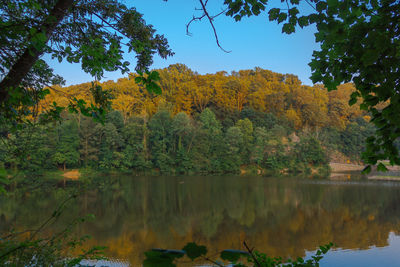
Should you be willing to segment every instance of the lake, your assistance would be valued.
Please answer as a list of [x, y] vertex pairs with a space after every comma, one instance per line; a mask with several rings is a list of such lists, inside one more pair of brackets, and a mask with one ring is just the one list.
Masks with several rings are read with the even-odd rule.
[[335, 181], [320, 179], [245, 177], [226, 176], [188, 177], [138, 177], [122, 175], [100, 177], [84, 191], [84, 185], [71, 181], [57, 188], [47, 186], [15, 193], [7, 197], [0, 197], [0, 230], [31, 228], [40, 225], [65, 198], [74, 190], [78, 189], [82, 192], [78, 198], [69, 202], [59, 222], [48, 229], [49, 233], [62, 229], [64, 223], [86, 214], [95, 214], [96, 220], [83, 223], [76, 230], [79, 235], [88, 234], [92, 236], [85, 246], [103, 245], [108, 247], [106, 253], [115, 266], [139, 266], [144, 258], [144, 251], [154, 248], [181, 249], [186, 243], [193, 241], [207, 246], [211, 255], [225, 249], [243, 249], [243, 241], [271, 256], [291, 257], [308, 256], [321, 245], [333, 242], [338, 246], [321, 261], [321, 266], [400, 266], [400, 183], [383, 181], [377, 182], [360, 179], [344, 181]]

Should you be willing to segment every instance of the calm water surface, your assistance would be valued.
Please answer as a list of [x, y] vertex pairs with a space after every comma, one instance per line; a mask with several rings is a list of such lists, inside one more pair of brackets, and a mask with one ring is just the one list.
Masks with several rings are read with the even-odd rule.
[[[237, 177], [144, 177], [115, 176], [99, 178], [97, 183], [75, 200], [70, 202], [60, 221], [67, 222], [85, 214], [93, 213], [97, 220], [80, 225], [77, 234], [88, 234], [93, 237], [86, 245], [104, 245], [108, 247], [107, 256], [114, 260], [115, 264], [139, 266], [143, 259], [143, 252], [152, 248], [180, 249], [188, 242], [194, 241], [207, 246], [212, 254], [224, 249], [244, 249], [242, 245], [244, 240], [260, 251], [265, 252], [269, 255], [287, 257], [308, 256], [320, 245], [333, 241], [338, 246], [322, 260], [322, 266], [400, 266], [400, 183], [395, 182], [347, 181], [336, 181], [287, 178]], [[21, 229], [39, 225], [50, 215], [56, 206], [73, 190], [83, 185], [70, 182], [65, 188], [32, 190], [0, 199], [0, 231], [6, 231], [11, 228]], [[48, 230], [52, 232], [63, 228], [62, 222]]]

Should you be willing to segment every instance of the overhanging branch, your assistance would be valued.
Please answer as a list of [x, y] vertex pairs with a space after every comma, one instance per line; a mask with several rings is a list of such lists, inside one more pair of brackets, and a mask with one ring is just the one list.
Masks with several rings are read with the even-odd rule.
[[186, 28], [186, 34], [190, 36], [191, 36], [191, 34], [189, 30], [189, 28], [192, 22], [197, 21], [201, 21], [205, 16], [208, 20], [212, 28], [217, 45], [221, 50], [227, 53], [229, 53], [232, 51], [228, 51], [223, 48], [220, 44], [217, 32], [213, 22], [214, 18], [215, 18], [225, 13], [227, 9], [222, 10], [221, 12], [215, 15], [210, 15], [208, 11], [206, 6], [208, 2], [208, 0], [206, 0], [204, 3], [203, 0], [199, 0], [200, 4], [201, 4], [201, 8], [195, 10], [203, 11], [203, 14], [200, 16], [193, 16], [193, 18], [187, 23]]
[[[5, 102], [8, 98], [12, 90], [20, 85], [23, 79], [29, 72], [33, 66], [39, 58], [44, 52], [43, 48], [38, 49], [31, 43], [25, 50], [24, 52], [13, 65], [10, 69], [8, 73], [0, 83], [0, 105]], [[67, 13], [68, 9], [72, 7], [75, 2], [72, 0], [59, 0], [54, 7], [50, 12], [48, 17], [43, 22], [38, 32], [44, 34], [46, 38], [44, 43], [47, 43], [54, 30], [64, 17]]]

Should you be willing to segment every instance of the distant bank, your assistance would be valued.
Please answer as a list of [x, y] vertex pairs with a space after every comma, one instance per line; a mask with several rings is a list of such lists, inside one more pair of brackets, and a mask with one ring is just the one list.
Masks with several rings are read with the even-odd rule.
[[[364, 169], [364, 165], [354, 164], [340, 163], [330, 162], [329, 165], [331, 169], [331, 178], [338, 178], [343, 176], [343, 174], [347, 173], [356, 172], [360, 172]], [[400, 181], [400, 166], [387, 166], [388, 170], [388, 172], [377, 172], [375, 168], [367, 177], [370, 180], [377, 180], [396, 181]]]

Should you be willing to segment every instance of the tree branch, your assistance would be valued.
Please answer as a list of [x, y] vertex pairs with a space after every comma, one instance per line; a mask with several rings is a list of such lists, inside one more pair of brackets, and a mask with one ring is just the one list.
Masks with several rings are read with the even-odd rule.
[[189, 30], [189, 28], [192, 22], [197, 21], [199, 21], [207, 15], [203, 14], [202, 16], [198, 17], [193, 16], [193, 17], [188, 23], [186, 26], [186, 34], [190, 36], [192, 35]]
[[261, 264], [260, 263], [255, 256], [253, 252], [253, 249], [250, 249], [245, 241], [243, 243], [246, 248], [250, 254], [253, 259], [256, 266], [261, 267]]
[[305, 0], [307, 4], [315, 10], [317, 11], [316, 8], [317, 7], [315, 7], [307, 0]]
[[[42, 48], [38, 49], [31, 43], [25, 50], [24, 52], [13, 65], [10, 69], [8, 73], [0, 83], [0, 104], [4, 103], [8, 98], [11, 91], [20, 85], [23, 79], [29, 72], [33, 66], [45, 50]], [[45, 38], [45, 43], [47, 43], [54, 30], [56, 27], [66, 15], [69, 8], [73, 6], [74, 2], [73, 0], [59, 0], [51, 11], [46, 19], [42, 24], [38, 32], [39, 34], [44, 32]]]
[[116, 25], [113, 25], [97, 14], [95, 12], [94, 15], [98, 18], [105, 24], [109, 27], [112, 28], [112, 29], [126, 37], [128, 37], [123, 33], [119, 30], [119, 29], [114, 26]]
[[213, 16], [210, 15], [207, 10], [206, 6], [208, 2], [208, 0], [206, 0], [204, 3], [203, 0], [199, 0], [199, 1], [201, 5], [201, 9], [197, 9], [203, 11], [203, 13], [202, 15], [197, 17], [193, 16], [193, 17], [188, 23], [186, 26], [186, 34], [190, 36], [191, 34], [189, 30], [189, 28], [192, 22], [201, 20], [205, 17], [207, 17], [208, 20], [213, 30], [213, 31], [217, 45], [220, 49], [227, 53], [229, 53], [232, 51], [228, 51], [223, 48], [220, 44], [217, 32], [213, 22], [213, 19], [217, 17], [226, 12], [226, 9], [217, 14]]

